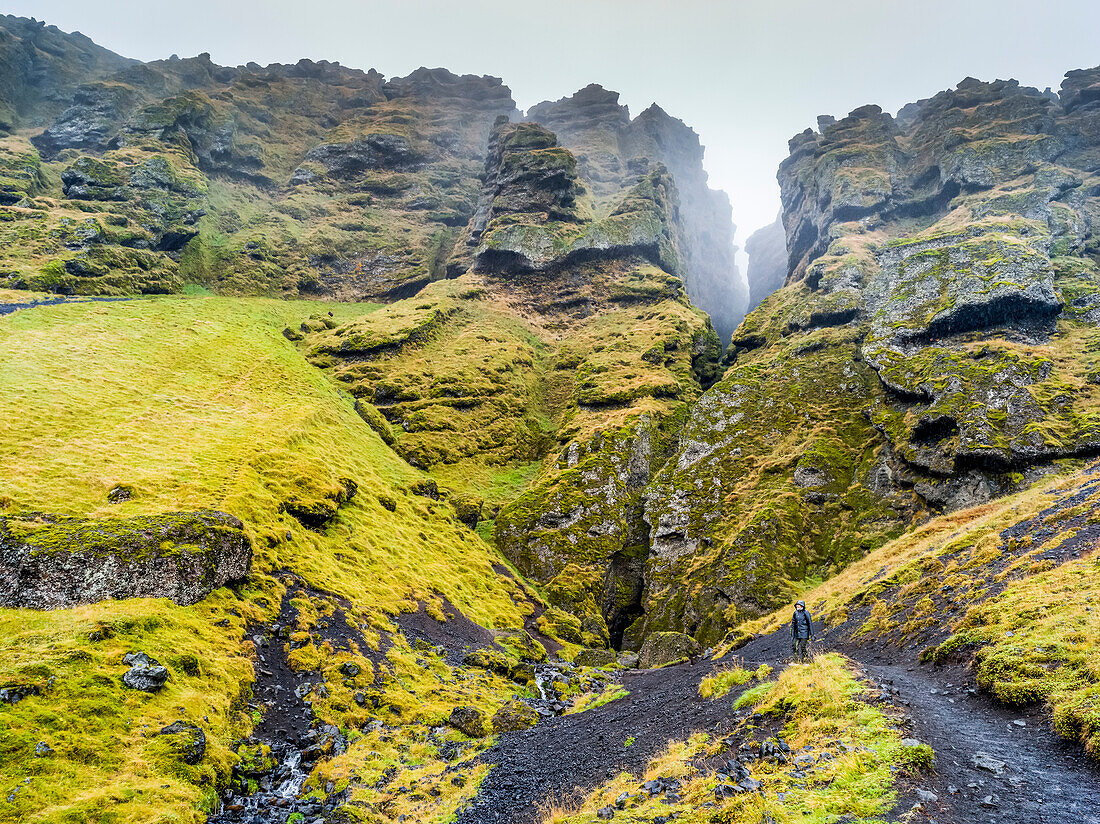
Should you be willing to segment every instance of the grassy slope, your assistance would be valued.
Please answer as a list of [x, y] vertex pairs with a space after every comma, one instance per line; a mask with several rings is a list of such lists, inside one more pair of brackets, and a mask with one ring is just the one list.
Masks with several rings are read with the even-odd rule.
[[[233, 702], [252, 682], [251, 642], [243, 640], [246, 621], [269, 618], [281, 599], [282, 585], [270, 572], [290, 568], [313, 587], [347, 597], [368, 637], [389, 624], [385, 614], [414, 607], [415, 599], [437, 591], [485, 626], [519, 626], [523, 617], [510, 597], [514, 584], [492, 573], [492, 553], [475, 535], [456, 524], [448, 506], [407, 492], [420, 475], [395, 456], [355, 413], [350, 402], [279, 333], [285, 325], [317, 309], [312, 305], [259, 300], [153, 299], [118, 303], [84, 303], [23, 311], [0, 320], [0, 453], [6, 469], [0, 481], [0, 511], [30, 509], [107, 517], [206, 507], [230, 511], [244, 520], [255, 545], [254, 576], [239, 597], [224, 589], [190, 609], [151, 599], [102, 604], [46, 613], [0, 610], [0, 685], [34, 685], [45, 693], [0, 709], [0, 820], [55, 821], [199, 821], [196, 805], [209, 804], [234, 757], [228, 746], [251, 726]], [[307, 530], [278, 510], [289, 494], [323, 494], [341, 475], [356, 479], [360, 491], [323, 533]], [[179, 717], [206, 729], [210, 755], [194, 769], [163, 756], [151, 734]], [[141, 648], [170, 668], [169, 686], [152, 697], [121, 688], [122, 655]], [[133, 485], [137, 495], [129, 502], [109, 506], [105, 493], [118, 482]], [[36, 759], [33, 748], [39, 740], [52, 746], [54, 755]], [[336, 314], [361, 315], [369, 306], [334, 306]], [[378, 498], [397, 500], [392, 514]]]
[[[922, 657], [929, 660], [972, 659], [980, 686], [1000, 701], [1018, 706], [1045, 701], [1057, 732], [1084, 745], [1091, 754], [1100, 757], [1100, 649], [1095, 630], [1100, 601], [1100, 553], [1095, 552], [1100, 492], [1095, 475], [1086, 470], [1051, 479], [1021, 493], [935, 519], [878, 549], [803, 596], [812, 612], [824, 622], [826, 629], [868, 643], [922, 650]], [[790, 619], [787, 608], [735, 630], [727, 640], [733, 642], [751, 634], [773, 632]]]

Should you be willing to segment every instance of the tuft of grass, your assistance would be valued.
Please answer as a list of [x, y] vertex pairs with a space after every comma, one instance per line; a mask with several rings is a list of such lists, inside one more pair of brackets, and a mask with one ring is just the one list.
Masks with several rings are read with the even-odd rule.
[[[731, 736], [715, 740], [702, 733], [681, 741], [671, 741], [666, 749], [650, 761], [642, 776], [623, 771], [588, 795], [581, 803], [543, 815], [543, 824], [596, 824], [598, 811], [626, 793], [625, 808], [614, 817], [629, 822], [647, 821], [662, 815], [690, 824], [733, 824], [737, 822], [769, 820], [781, 824], [808, 821], [820, 824], [841, 820], [880, 821], [896, 803], [896, 782], [903, 773], [929, 768], [933, 756], [928, 746], [907, 746], [885, 710], [864, 702], [865, 686], [857, 678], [849, 661], [836, 654], [819, 656], [807, 666], [786, 669], [775, 682], [760, 684], [744, 694], [768, 718], [765, 729], [746, 720]], [[763, 783], [763, 792], [716, 799], [715, 788], [720, 782], [713, 765], [727, 759], [734, 749], [747, 761], [753, 777]], [[778, 725], [777, 733], [798, 756], [813, 756], [809, 763], [782, 763], [770, 758], [750, 758], [762, 736], [767, 736]], [[650, 795], [641, 788], [643, 780], [675, 778], [681, 782], [677, 800]]]
[[742, 709], [748, 707], [755, 707], [762, 703], [769, 695], [774, 686], [774, 682], [765, 682], [751, 688], [743, 693], [735, 700], [733, 705], [734, 709]]
[[702, 679], [698, 688], [699, 695], [704, 698], [720, 698], [729, 693], [734, 687], [744, 685], [754, 678], [754, 673], [739, 666], [725, 667], [718, 672]]

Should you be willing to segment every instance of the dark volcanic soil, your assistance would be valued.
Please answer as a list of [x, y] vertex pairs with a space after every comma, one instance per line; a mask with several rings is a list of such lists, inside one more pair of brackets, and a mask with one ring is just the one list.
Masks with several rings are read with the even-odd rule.
[[[732, 701], [709, 701], [697, 696], [698, 681], [714, 667], [709, 662], [627, 673], [623, 681], [630, 695], [590, 711], [545, 720], [527, 731], [503, 735], [499, 743], [485, 754], [485, 759], [497, 765], [485, 781], [474, 803], [457, 817], [456, 824], [481, 824], [485, 822], [514, 822], [518, 824], [538, 821], [538, 806], [551, 799], [562, 800], [580, 788], [583, 794], [624, 768], [639, 773], [651, 757], [664, 748], [670, 739], [685, 738], [698, 729], [720, 733], [732, 715]], [[623, 746], [630, 737], [636, 738], [630, 747]]]
[[[1045, 824], [1049, 822], [1078, 822], [1082, 824], [1100, 824], [1100, 768], [1076, 745], [1070, 744], [1050, 730], [1050, 720], [1042, 710], [1016, 711], [1001, 707], [977, 691], [972, 674], [963, 666], [942, 667], [878, 661], [867, 655], [863, 663], [871, 679], [895, 691], [891, 700], [907, 709], [914, 723], [913, 736], [931, 745], [937, 753], [936, 772], [922, 787], [939, 797], [923, 805], [936, 820], [958, 824]], [[1001, 774], [975, 764], [980, 752], [1006, 765]]]
[[[935, 795], [936, 801], [922, 801], [924, 820], [948, 824], [1044, 824], [1058, 822], [1100, 823], [1100, 769], [1077, 746], [1066, 743], [1049, 730], [1049, 722], [1040, 710], [1024, 713], [1003, 709], [977, 690], [966, 667], [934, 667], [898, 656], [890, 661], [872, 651], [845, 647], [843, 652], [861, 663], [869, 681], [882, 685], [891, 702], [911, 713], [914, 735], [937, 751], [937, 771], [916, 786]], [[544, 721], [528, 731], [505, 735], [484, 757], [496, 765], [472, 805], [458, 816], [457, 824], [492, 822], [523, 824], [538, 821], [539, 806], [588, 791], [623, 769], [637, 772], [672, 739], [681, 739], [700, 729], [718, 735], [732, 726], [732, 700], [710, 701], [699, 698], [696, 686], [715, 665], [701, 662], [662, 669], [626, 673], [624, 683], [631, 695], [597, 709]], [[751, 642], [736, 653], [748, 667], [767, 662], [778, 668], [788, 663], [790, 649], [787, 629]], [[1006, 764], [1001, 775], [974, 763], [978, 752]], [[919, 799], [915, 790], [905, 793], [894, 814], [906, 813]], [[637, 739], [629, 749], [622, 745], [632, 735]]]

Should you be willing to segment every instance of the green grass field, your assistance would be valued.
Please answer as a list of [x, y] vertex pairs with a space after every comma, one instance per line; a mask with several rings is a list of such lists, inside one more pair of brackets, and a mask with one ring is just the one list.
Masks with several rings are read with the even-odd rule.
[[[149, 598], [48, 612], [0, 610], [0, 686], [35, 686], [43, 693], [0, 708], [0, 821], [202, 821], [235, 758], [228, 747], [249, 728], [249, 717], [237, 711], [252, 679], [251, 643], [244, 640], [247, 622], [271, 618], [281, 599], [282, 585], [272, 573], [291, 569], [313, 587], [347, 598], [363, 628], [386, 628], [389, 614], [415, 608], [416, 601], [438, 592], [483, 626], [519, 627], [523, 615], [510, 596], [517, 585], [493, 572], [494, 551], [456, 521], [449, 505], [414, 494], [412, 487], [423, 476], [395, 455], [354, 411], [352, 400], [282, 335], [282, 328], [322, 309], [343, 318], [363, 315], [371, 306], [196, 297], [77, 303], [21, 311], [0, 319], [0, 512], [43, 511], [105, 518], [204, 508], [225, 510], [243, 519], [254, 546], [253, 576], [239, 596], [223, 589], [191, 608]], [[321, 532], [307, 529], [279, 509], [289, 496], [323, 495], [345, 476], [357, 481], [358, 493]], [[209, 751], [199, 770], [164, 757], [153, 733], [176, 719], [197, 722], [207, 731]], [[170, 667], [169, 685], [152, 696], [121, 688], [121, 657], [140, 648]], [[110, 505], [106, 493], [120, 482], [135, 489], [131, 501]], [[48, 758], [33, 755], [40, 740], [55, 750]]]

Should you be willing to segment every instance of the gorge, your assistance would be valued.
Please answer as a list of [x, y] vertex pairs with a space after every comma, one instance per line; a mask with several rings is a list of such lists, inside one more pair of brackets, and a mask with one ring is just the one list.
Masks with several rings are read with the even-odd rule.
[[[206, 56], [137, 62], [36, 20], [0, 16], [0, 407], [0, 822], [546, 822], [973, 821], [1098, 820], [1100, 501], [1100, 68], [1069, 70], [1059, 92], [972, 78], [890, 114], [871, 104], [794, 136], [778, 172], [782, 214], [749, 238], [746, 276], [736, 268], [731, 199], [709, 185], [699, 135], [655, 103], [635, 116], [600, 84], [520, 111], [502, 79], [423, 68], [399, 78], [322, 61], [222, 67]], [[814, 662], [789, 665], [789, 606], [804, 599], [819, 627]]]

